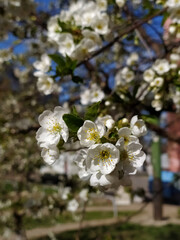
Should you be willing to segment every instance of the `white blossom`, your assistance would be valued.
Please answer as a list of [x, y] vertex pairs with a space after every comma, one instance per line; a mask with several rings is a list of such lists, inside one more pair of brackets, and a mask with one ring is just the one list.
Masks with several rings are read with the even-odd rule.
[[45, 147], [45, 148], [53, 145], [57, 145], [62, 135], [63, 140], [66, 142], [69, 136], [68, 128], [65, 123], [62, 117], [63, 117], [64, 114], [68, 112], [67, 110], [59, 106], [54, 108], [54, 112], [47, 110], [42, 113], [39, 117], [38, 119], [41, 126], [38, 130], [36, 134], [36, 138], [40, 147]]
[[141, 152], [142, 146], [140, 143], [136, 142], [130, 142], [126, 145], [124, 141], [121, 140], [123, 139], [119, 139], [116, 144], [116, 147], [119, 149], [120, 153], [120, 161], [118, 164], [119, 171], [121, 169], [122, 169], [124, 173], [129, 175], [134, 174], [136, 173], [137, 169], [138, 168], [142, 166], [146, 158], [146, 156], [144, 152], [142, 150]]
[[85, 202], [88, 200], [88, 190], [89, 189], [85, 188], [81, 190], [79, 194], [79, 198]]
[[49, 41], [54, 42], [56, 42], [57, 44], [59, 37], [59, 33], [57, 32], [62, 30], [61, 29], [59, 25], [58, 26], [58, 21], [59, 15], [54, 15], [56, 16], [51, 17], [48, 22], [47, 24], [47, 28], [48, 30], [47, 34]]
[[132, 81], [133, 80], [135, 76], [133, 71], [132, 71], [127, 67], [126, 67], [121, 70], [122, 78], [126, 80], [127, 83], [128, 81], [128, 83]]
[[97, 144], [93, 145], [88, 149], [87, 154], [86, 164], [88, 169], [90, 169], [91, 172], [99, 172], [106, 175], [107, 174], [111, 173], [115, 168], [116, 165], [119, 161], [119, 151], [113, 144], [109, 143], [105, 143], [103, 144]]
[[94, 41], [94, 45], [100, 46], [102, 43], [102, 41], [99, 35], [99, 34], [96, 33], [96, 32], [88, 30], [89, 29], [85, 29], [82, 31], [82, 35], [87, 39], [92, 39], [90, 40]]
[[134, 53], [131, 53], [127, 60], [127, 65], [131, 66], [132, 65], [136, 63], [137, 61], [138, 63], [139, 58], [138, 54], [136, 52], [132, 52]]
[[107, 0], [96, 0], [96, 4], [98, 9], [101, 11], [105, 11], [107, 8]]
[[77, 135], [80, 141], [80, 145], [88, 147], [94, 144], [99, 142], [102, 137], [104, 136], [105, 132], [105, 126], [100, 122], [99, 121], [96, 125], [94, 122], [87, 120], [86, 120], [81, 128], [78, 130]]
[[[119, 140], [124, 142], [122, 143], [126, 145], [127, 145], [131, 142], [139, 142], [138, 138], [136, 136], [132, 135], [132, 132], [130, 128], [126, 127], [122, 127], [122, 128], [118, 130]], [[134, 121], [133, 122], [134, 124]]]
[[51, 60], [47, 54], [44, 54], [41, 56], [41, 60], [39, 61], [35, 61], [33, 64], [34, 67], [38, 70], [43, 72], [47, 72], [48, 71], [51, 64]]
[[171, 9], [175, 9], [180, 8], [180, 0], [167, 0], [165, 5]]
[[107, 14], [100, 14], [102, 15], [98, 15], [94, 18], [93, 22], [92, 27], [95, 31], [96, 32], [99, 34], [104, 35], [108, 34], [110, 30], [109, 29], [109, 18]]
[[155, 73], [151, 68], [149, 69], [148, 69], [144, 72], [143, 77], [146, 82], [150, 82], [154, 79], [155, 75]]
[[42, 76], [38, 78], [37, 85], [38, 90], [46, 95], [47, 95], [51, 94], [54, 90], [54, 82], [52, 78], [47, 75], [42, 75]]
[[133, 80], [135, 76], [133, 71], [131, 71], [128, 67], [124, 67], [124, 68], [118, 71], [115, 76], [115, 80], [116, 86], [125, 86]]
[[53, 145], [54, 146], [52, 146], [48, 148], [43, 148], [41, 152], [41, 156], [47, 164], [51, 165], [52, 164], [57, 160], [59, 159], [59, 151], [57, 147]]
[[102, 100], [105, 96], [104, 92], [103, 92], [97, 84], [92, 84], [90, 89], [86, 89], [85, 91], [81, 93], [80, 98], [81, 104], [86, 105], [91, 104], [89, 103], [94, 103]]
[[98, 117], [97, 120], [98, 123], [99, 121], [103, 123], [108, 129], [111, 129], [113, 126], [115, 122], [110, 115], [106, 115], [102, 117]]
[[125, 2], [125, 0], [116, 0], [116, 3], [120, 8], [124, 6]]
[[153, 69], [160, 75], [162, 75], [170, 70], [170, 66], [168, 61], [165, 59], [157, 59], [153, 65]]
[[161, 77], [157, 77], [151, 82], [150, 86], [153, 87], [161, 87], [163, 85], [164, 81], [165, 80]]
[[74, 200], [69, 201], [67, 206], [67, 210], [71, 212], [74, 212], [78, 209], [79, 205], [79, 204], [76, 199], [72, 199]]
[[71, 55], [73, 52], [75, 48], [75, 46], [72, 34], [68, 33], [60, 33], [58, 39], [59, 51], [63, 56], [67, 56], [65, 55], [71, 56]]
[[79, 44], [77, 45], [76, 45], [75, 49], [72, 54], [71, 57], [74, 59], [76, 59], [80, 61], [87, 57], [91, 52], [95, 51], [96, 47], [97, 49], [97, 44], [92, 39], [88, 38], [83, 38]]
[[156, 111], [158, 111], [162, 110], [163, 104], [163, 102], [161, 100], [157, 99], [158, 100], [154, 99], [151, 103], [152, 107], [155, 108]]
[[145, 124], [143, 120], [142, 119], [138, 119], [138, 118], [137, 114], [136, 116], [133, 116], [130, 122], [130, 127], [133, 135], [138, 136], [136, 137], [145, 136], [143, 135], [147, 134], [147, 129]]

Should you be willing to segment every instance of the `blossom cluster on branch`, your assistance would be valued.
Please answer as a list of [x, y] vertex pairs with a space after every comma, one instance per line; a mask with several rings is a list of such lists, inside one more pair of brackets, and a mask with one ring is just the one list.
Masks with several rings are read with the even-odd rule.
[[[147, 131], [144, 121], [136, 116], [132, 117], [129, 122], [128, 119], [124, 118], [120, 120], [116, 123], [110, 115], [99, 117], [94, 121], [88, 120], [84, 120], [76, 114], [67, 114], [67, 110], [61, 107], [55, 107], [53, 112], [48, 110], [44, 111], [39, 117], [39, 122], [41, 126], [37, 132], [36, 137], [39, 145], [42, 149], [41, 155], [48, 164], [54, 163], [59, 156], [59, 151], [58, 146], [60, 142], [67, 142], [69, 137], [69, 132], [72, 131], [77, 134], [76, 139], [80, 141], [80, 145], [82, 149], [75, 160], [79, 168], [79, 177], [84, 180], [89, 180], [91, 186], [97, 186], [103, 189], [111, 187], [117, 188], [120, 185], [129, 185], [130, 183], [129, 175], [135, 174], [138, 168], [142, 166], [146, 156], [142, 150], [142, 146], [139, 141], [139, 137], [145, 135]], [[93, 106], [89, 107], [90, 113], [97, 104], [96, 102]], [[73, 139], [76, 137], [73, 134]]]

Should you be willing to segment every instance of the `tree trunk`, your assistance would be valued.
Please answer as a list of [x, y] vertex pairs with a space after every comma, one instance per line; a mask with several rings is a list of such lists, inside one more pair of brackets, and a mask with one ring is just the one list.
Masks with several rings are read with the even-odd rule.
[[[154, 220], [162, 220], [163, 212], [162, 207], [163, 209], [163, 200], [162, 191], [161, 172], [161, 153], [160, 144], [160, 140], [159, 136], [155, 135], [154, 135], [153, 139], [152, 148], [152, 155], [153, 173], [154, 177], [153, 186], [153, 212]], [[157, 119], [155, 123], [157, 126], [159, 123], [159, 121]]]
[[23, 227], [23, 215], [18, 213], [19, 212], [14, 212], [14, 216], [15, 228], [15, 232], [18, 240], [27, 240], [27, 237], [25, 231]]

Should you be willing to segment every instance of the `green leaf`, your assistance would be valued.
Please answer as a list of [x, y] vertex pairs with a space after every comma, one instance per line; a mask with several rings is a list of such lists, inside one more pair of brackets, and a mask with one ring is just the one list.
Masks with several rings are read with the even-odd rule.
[[100, 102], [95, 103], [87, 108], [85, 115], [85, 119], [88, 120], [94, 121], [97, 117], [98, 115], [100, 104], [102, 102], [98, 101]]
[[49, 56], [54, 62], [58, 64], [58, 65], [65, 66], [65, 60], [61, 55], [55, 54], [50, 54]]
[[78, 112], [77, 111], [75, 106], [73, 106], [71, 110], [71, 113], [75, 116], [79, 116]]
[[71, 132], [77, 132], [79, 128], [83, 125], [84, 121], [84, 120], [79, 117], [72, 114], [64, 114], [63, 117], [63, 119]]
[[66, 63], [66, 67], [72, 70], [73, 72], [75, 69], [77, 64], [77, 60], [72, 60], [67, 54], [65, 59]]
[[83, 79], [81, 77], [77, 76], [72, 76], [72, 81], [76, 83], [83, 83]]
[[157, 125], [158, 118], [156, 116], [152, 116], [151, 114], [151, 116], [143, 115], [141, 117], [144, 121], [148, 123]]

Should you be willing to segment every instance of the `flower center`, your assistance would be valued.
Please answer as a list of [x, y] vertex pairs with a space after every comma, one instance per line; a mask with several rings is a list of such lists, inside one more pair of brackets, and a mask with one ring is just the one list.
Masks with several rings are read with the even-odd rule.
[[112, 157], [109, 150], [104, 150], [100, 151], [98, 155], [95, 156], [95, 159], [97, 159], [98, 163], [99, 166], [100, 162], [102, 162], [102, 165], [104, 166], [107, 165], [105, 166], [110, 165], [111, 165], [112, 160], [113, 162]]
[[94, 97], [98, 97], [99, 94], [96, 92], [94, 93]]
[[52, 127], [48, 129], [51, 133], [57, 133], [61, 131], [62, 129], [62, 128], [58, 122], [53, 123], [53, 126]]
[[98, 131], [93, 128], [90, 128], [88, 131], [88, 138], [87, 139], [92, 141], [99, 142], [100, 138]]
[[107, 150], [102, 150], [99, 154], [100, 159], [102, 160], [106, 160], [111, 157], [110, 152]]
[[139, 128], [141, 128], [141, 123], [140, 122], [136, 122], [135, 125], [136, 126]]

